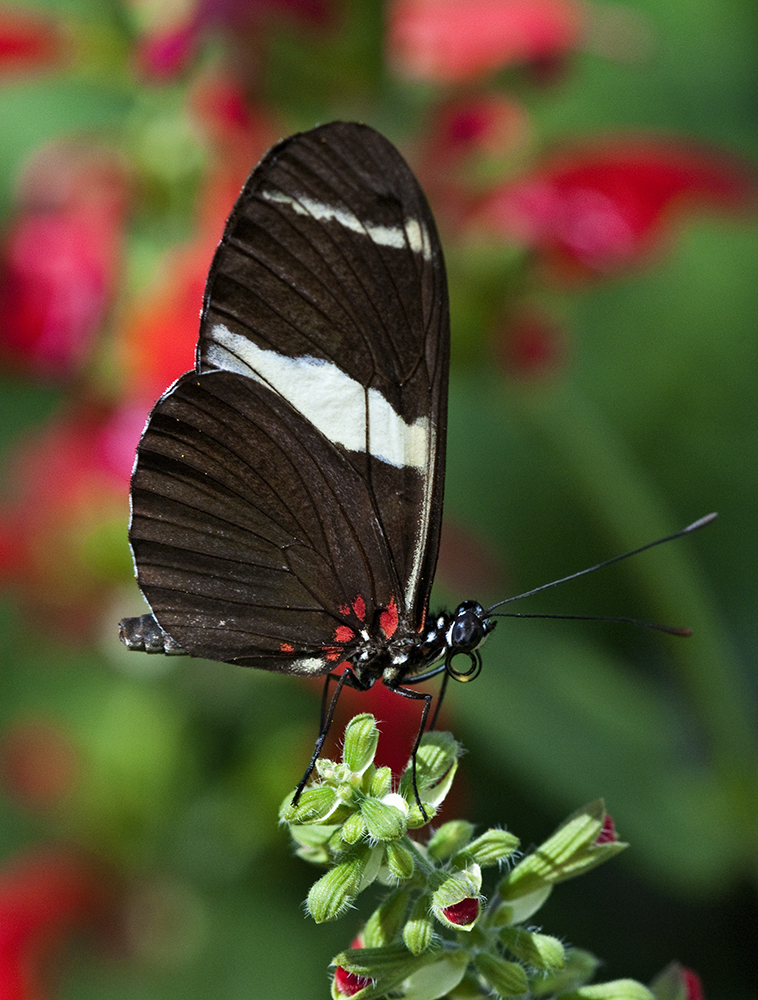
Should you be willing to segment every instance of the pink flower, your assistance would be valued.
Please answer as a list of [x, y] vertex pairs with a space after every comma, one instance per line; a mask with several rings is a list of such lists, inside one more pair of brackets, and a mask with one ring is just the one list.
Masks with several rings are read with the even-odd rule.
[[112, 889], [102, 870], [92, 862], [65, 848], [47, 848], [18, 856], [0, 868], [0, 995], [5, 1000], [43, 1000], [49, 995], [45, 987], [48, 977], [44, 973], [52, 958], [74, 931], [101, 926], [108, 914]]
[[673, 210], [690, 205], [734, 211], [746, 209], [755, 195], [755, 180], [723, 154], [694, 147], [676, 139], [637, 137], [603, 140], [557, 157], [526, 177], [501, 184], [483, 198], [473, 216], [476, 223], [501, 236], [537, 248], [560, 272], [572, 276], [604, 275], [638, 262], [660, 241]]
[[88, 356], [113, 298], [118, 274], [122, 228], [127, 203], [126, 176], [120, 161], [112, 152], [72, 143], [57, 143], [42, 150], [28, 166], [21, 183], [19, 211], [0, 249], [0, 352], [5, 363], [39, 376], [61, 381], [77, 372]]
[[462, 82], [482, 77], [510, 64], [550, 59], [576, 47], [583, 27], [584, 7], [573, 0], [396, 0], [390, 7], [388, 48], [390, 61], [401, 75], [444, 83]]

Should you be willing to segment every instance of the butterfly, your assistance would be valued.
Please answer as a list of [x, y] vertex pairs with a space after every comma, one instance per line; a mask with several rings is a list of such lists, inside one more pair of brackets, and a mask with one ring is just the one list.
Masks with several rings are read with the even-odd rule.
[[[478, 601], [466, 601], [451, 613], [429, 614], [429, 599], [438, 553], [443, 504], [450, 331], [447, 284], [442, 250], [432, 214], [416, 178], [396, 148], [372, 128], [358, 123], [334, 122], [283, 140], [269, 151], [250, 176], [231, 213], [208, 275], [194, 369], [180, 377], [155, 403], [139, 444], [132, 479], [129, 536], [138, 583], [152, 613], [120, 622], [121, 638], [130, 649], [189, 655], [308, 677], [340, 674], [338, 684], [366, 690], [379, 680], [399, 694], [425, 701], [413, 759], [430, 710], [431, 695], [414, 691], [412, 686], [440, 673], [470, 680], [482, 667], [478, 649], [495, 624]], [[314, 763], [337, 701], [335, 694], [313, 757]], [[464, 669], [453, 664], [462, 653]]]
[[[338, 680], [297, 798], [319, 755], [343, 685], [366, 691], [378, 680], [400, 695], [425, 702], [412, 754], [414, 790], [416, 754], [433, 699], [414, 686], [442, 673], [441, 699], [447, 679], [471, 680], [481, 671], [480, 647], [500, 617], [583, 617], [494, 613], [494, 609], [696, 529], [715, 517], [702, 518], [680, 532], [485, 609], [478, 601], [465, 600], [452, 612], [429, 613], [429, 600], [438, 554], [443, 505], [450, 333], [447, 285], [442, 249], [430, 208], [413, 173], [395, 147], [371, 127], [356, 123], [334, 122], [283, 140], [272, 148], [250, 175], [230, 215], [207, 277], [194, 370], [182, 375], [156, 402], [139, 443], [132, 479], [129, 537], [137, 579], [151, 613], [120, 622], [120, 636], [129, 649], [194, 656], [310, 678]], [[685, 635], [690, 630], [651, 625], [664, 631]]]

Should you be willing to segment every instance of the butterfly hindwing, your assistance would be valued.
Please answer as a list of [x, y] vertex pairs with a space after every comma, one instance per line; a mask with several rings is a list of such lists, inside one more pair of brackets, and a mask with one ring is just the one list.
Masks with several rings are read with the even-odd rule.
[[130, 534], [140, 584], [162, 629], [191, 653], [275, 669], [309, 673], [328, 670], [328, 645], [391, 605], [414, 627], [421, 628], [436, 560], [443, 488], [448, 322], [444, 265], [432, 217], [416, 180], [393, 146], [365, 125], [334, 123], [279, 143], [253, 172], [232, 213], [210, 271], [203, 310], [196, 371], [186, 375], [156, 404], [139, 449], [132, 487], [133, 516]]

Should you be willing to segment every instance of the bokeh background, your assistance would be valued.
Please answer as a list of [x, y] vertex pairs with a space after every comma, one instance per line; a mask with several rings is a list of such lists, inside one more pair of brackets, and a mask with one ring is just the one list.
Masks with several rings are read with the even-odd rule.
[[[758, 547], [758, 231], [755, 212], [758, 151], [758, 7], [750, 0], [134, 0], [41, 0], [33, 6], [0, 6], [0, 583], [0, 995], [11, 1000], [327, 996], [329, 959], [354, 936], [361, 913], [319, 928], [305, 918], [301, 903], [316, 873], [292, 856], [275, 815], [302, 771], [316, 731], [318, 691], [297, 680], [198, 661], [127, 654], [117, 642], [116, 621], [141, 610], [127, 546], [128, 482], [136, 440], [155, 397], [192, 363], [204, 277], [226, 215], [250, 168], [276, 138], [338, 117], [367, 121], [398, 143], [428, 192], [447, 253], [453, 321], [446, 522], [435, 596], [440, 603], [502, 599], [673, 531], [714, 509], [721, 516], [704, 531], [536, 597], [509, 611], [635, 616], [694, 629], [690, 640], [603, 623], [503, 620], [486, 646], [482, 677], [449, 692], [445, 722], [468, 747], [451, 816], [510, 827], [529, 848], [579, 805], [602, 794], [630, 850], [612, 864], [556, 891], [544, 911], [544, 930], [600, 955], [604, 980], [628, 975], [647, 982], [673, 958], [699, 973], [708, 1000], [756, 997], [758, 813], [755, 650]], [[385, 759], [401, 763], [416, 724], [405, 700], [378, 694], [343, 708], [372, 707], [383, 721]]]

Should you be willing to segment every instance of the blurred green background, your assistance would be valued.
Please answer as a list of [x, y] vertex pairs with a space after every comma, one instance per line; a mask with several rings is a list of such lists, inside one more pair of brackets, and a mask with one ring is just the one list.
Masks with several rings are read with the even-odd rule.
[[[694, 629], [689, 640], [602, 623], [502, 620], [484, 650], [484, 671], [476, 683], [449, 691], [446, 722], [469, 751], [461, 767], [459, 813], [477, 824], [507, 824], [528, 849], [581, 804], [602, 795], [630, 851], [585, 879], [559, 888], [543, 911], [545, 930], [601, 956], [603, 979], [631, 976], [646, 982], [673, 958], [698, 971], [708, 1000], [756, 997], [758, 814], [756, 627], [758, 513], [758, 232], [753, 211], [693, 197], [622, 264], [567, 279], [538, 238], [526, 242], [468, 223], [498, 184], [544, 174], [555, 143], [570, 144], [577, 162], [603, 137], [623, 133], [630, 149], [652, 134], [664, 149], [697, 142], [749, 191], [758, 154], [758, 9], [752, 0], [645, 0], [581, 7], [582, 28], [570, 43], [448, 79], [423, 78], [390, 41], [405, 7], [374, 2], [171, 5], [72, 0], [12, 9], [16, 18], [43, 11], [42, 43], [19, 45], [8, 9], [0, 8], [0, 203], [5, 222], [4, 269], [28, 213], [48, 211], [38, 184], [19, 181], [44, 143], [69, 138], [109, 150], [123, 175], [114, 260], [96, 336], [76, 363], [46, 371], [22, 348], [8, 349], [0, 396], [2, 601], [0, 615], [0, 876], [31, 851], [82, 849], [103, 864], [118, 899], [111, 928], [68, 954], [48, 995], [83, 1000], [328, 995], [328, 959], [353, 938], [360, 914], [317, 928], [303, 914], [302, 901], [316, 874], [292, 856], [275, 819], [279, 803], [301, 774], [316, 729], [318, 692], [292, 679], [196, 661], [130, 656], [117, 643], [117, 619], [141, 611], [126, 546], [127, 490], [124, 472], [77, 493], [77, 477], [91, 477], [97, 448], [85, 428], [127, 404], [143, 418], [158, 392], [192, 363], [192, 330], [162, 371], [146, 333], [158, 304], [170, 313], [186, 259], [165, 254], [201, 243], [207, 259], [244, 174], [275, 138], [335, 118], [359, 118], [378, 128], [401, 147], [427, 187], [448, 258], [453, 328], [445, 534], [435, 597], [441, 603], [500, 600], [673, 531], [714, 509], [720, 518], [704, 531], [519, 604], [518, 611], [633, 616]], [[500, 148], [445, 148], [445, 109], [494, 97], [510, 101], [520, 124]], [[212, 81], [220, 81], [249, 111], [208, 111]], [[201, 274], [187, 267], [186, 312], [194, 323], [200, 306]], [[65, 419], [77, 425], [78, 447], [48, 434]], [[61, 485], [59, 462], [70, 446], [81, 461]], [[24, 459], [42, 439], [50, 441], [45, 461]], [[6, 280], [1, 300], [16, 309], [19, 295]]]

